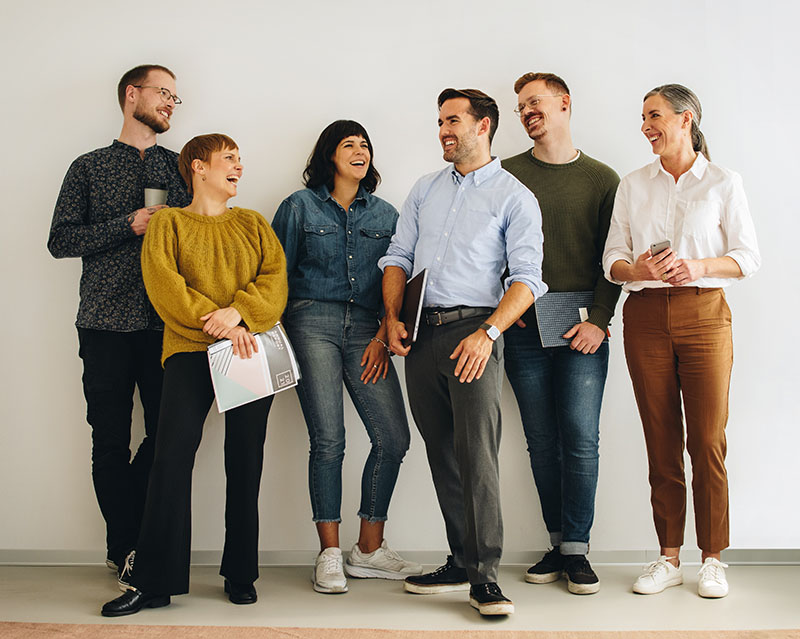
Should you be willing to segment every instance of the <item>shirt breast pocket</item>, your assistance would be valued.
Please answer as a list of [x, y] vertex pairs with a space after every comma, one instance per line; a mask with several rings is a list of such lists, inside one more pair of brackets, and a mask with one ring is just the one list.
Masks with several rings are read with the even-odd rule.
[[704, 237], [714, 232], [719, 227], [721, 219], [721, 203], [716, 201], [704, 200], [687, 201], [686, 212], [683, 228], [684, 234], [694, 237]]
[[500, 227], [500, 221], [497, 215], [492, 211], [487, 209], [486, 207], [482, 208], [477, 207], [475, 208], [467, 208], [464, 212], [462, 220], [469, 230], [475, 232], [493, 232]]
[[361, 257], [365, 265], [377, 265], [378, 260], [384, 256], [389, 246], [393, 231], [390, 229], [383, 229], [361, 228], [360, 233]]
[[335, 259], [339, 254], [338, 225], [334, 224], [318, 225], [320, 224], [304, 224], [305, 240], [305, 247], [309, 259], [321, 265], [327, 265], [330, 261]]

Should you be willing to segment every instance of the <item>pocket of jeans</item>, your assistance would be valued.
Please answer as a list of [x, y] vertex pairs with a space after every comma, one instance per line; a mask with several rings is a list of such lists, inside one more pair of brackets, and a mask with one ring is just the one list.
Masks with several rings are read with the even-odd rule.
[[315, 300], [311, 299], [293, 299], [288, 302], [286, 307], [285, 314], [288, 315], [302, 310], [312, 306]]

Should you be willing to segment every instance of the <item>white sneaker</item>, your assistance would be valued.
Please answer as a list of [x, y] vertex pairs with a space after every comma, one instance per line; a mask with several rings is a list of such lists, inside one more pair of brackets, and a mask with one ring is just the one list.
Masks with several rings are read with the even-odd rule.
[[698, 573], [699, 577], [698, 586], [698, 595], [705, 598], [720, 598], [725, 597], [728, 593], [729, 589], [724, 569], [729, 566], [712, 557], [707, 557]]
[[403, 580], [406, 576], [422, 574], [423, 568], [421, 564], [416, 563], [405, 560], [396, 552], [389, 548], [385, 538], [380, 547], [371, 553], [363, 553], [357, 543], [353, 546], [345, 565], [347, 575], [359, 578], [379, 578], [395, 580]]
[[645, 571], [636, 581], [633, 586], [633, 592], [641, 594], [656, 594], [662, 592], [665, 588], [682, 584], [683, 580], [682, 567], [676, 567], [670, 562], [666, 556], [662, 556], [656, 561], [651, 563], [646, 567]]
[[330, 547], [325, 549], [317, 556], [312, 574], [313, 587], [315, 591], [323, 593], [345, 593], [348, 589], [342, 563], [343, 559], [341, 549], [337, 547]]

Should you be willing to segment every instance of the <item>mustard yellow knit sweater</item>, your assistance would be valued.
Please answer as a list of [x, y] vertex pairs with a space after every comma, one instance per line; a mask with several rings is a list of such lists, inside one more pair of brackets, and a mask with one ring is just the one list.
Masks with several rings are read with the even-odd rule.
[[153, 215], [144, 237], [142, 252], [142, 273], [147, 293], [154, 307], [165, 323], [162, 362], [175, 353], [203, 351], [216, 340], [202, 331], [204, 323], [198, 318], [212, 311], [230, 306], [238, 311], [251, 332], [267, 331], [278, 321], [286, 304], [288, 292], [285, 256], [278, 239], [266, 220], [257, 212], [235, 207], [218, 216], [205, 216], [178, 208], [161, 209]]

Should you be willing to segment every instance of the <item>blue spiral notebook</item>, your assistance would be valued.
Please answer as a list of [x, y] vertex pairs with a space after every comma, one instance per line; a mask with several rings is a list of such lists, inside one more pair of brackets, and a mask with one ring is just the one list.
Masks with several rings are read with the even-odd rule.
[[593, 291], [563, 292], [551, 292], [546, 293], [535, 301], [534, 306], [539, 333], [542, 344], [544, 348], [569, 345], [572, 340], [561, 337], [576, 324], [587, 320], [593, 301]]

